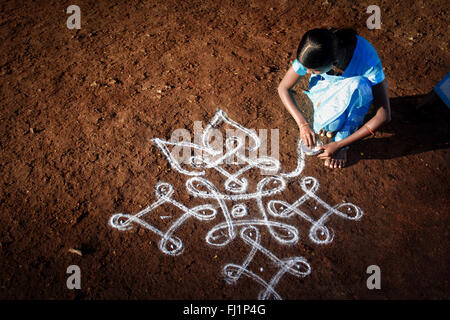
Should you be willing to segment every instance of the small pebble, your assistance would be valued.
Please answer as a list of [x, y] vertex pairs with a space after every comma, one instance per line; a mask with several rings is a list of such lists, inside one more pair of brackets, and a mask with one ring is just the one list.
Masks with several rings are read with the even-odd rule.
[[68, 251], [71, 253], [78, 254], [76, 255], [82, 256], [82, 252], [81, 251], [76, 249], [70, 248]]

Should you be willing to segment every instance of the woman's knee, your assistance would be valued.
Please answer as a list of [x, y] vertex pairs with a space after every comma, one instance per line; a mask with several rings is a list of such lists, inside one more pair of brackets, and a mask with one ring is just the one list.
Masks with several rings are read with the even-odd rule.
[[347, 118], [347, 112], [345, 112], [335, 120], [324, 127], [324, 130], [331, 132], [336, 132], [340, 130], [344, 125]]

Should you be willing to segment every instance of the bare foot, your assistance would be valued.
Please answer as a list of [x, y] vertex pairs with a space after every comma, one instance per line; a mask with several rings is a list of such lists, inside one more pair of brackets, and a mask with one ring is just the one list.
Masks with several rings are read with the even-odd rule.
[[324, 165], [333, 169], [338, 168], [344, 168], [347, 162], [347, 153], [349, 148], [348, 147], [344, 147], [339, 150], [332, 155], [330, 160], [325, 160]]

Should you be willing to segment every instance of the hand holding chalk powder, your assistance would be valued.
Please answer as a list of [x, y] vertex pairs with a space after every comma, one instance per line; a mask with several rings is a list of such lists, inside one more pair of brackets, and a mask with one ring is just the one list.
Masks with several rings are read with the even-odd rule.
[[[390, 121], [390, 107], [387, 89], [382, 64], [375, 49], [367, 40], [360, 36], [352, 29], [322, 29], [311, 29], [303, 35], [297, 50], [296, 58], [278, 86], [278, 92], [282, 102], [287, 110], [292, 116], [300, 128], [300, 137], [307, 149], [313, 153], [315, 144], [315, 133], [331, 139], [330, 143], [321, 147], [322, 152], [318, 157], [324, 160], [325, 166], [332, 168], [341, 168], [345, 166], [347, 161], [347, 151], [349, 145], [370, 135], [374, 136], [374, 132], [383, 124]], [[296, 105], [290, 92], [300, 78], [307, 74], [311, 75], [309, 81], [309, 90], [304, 92], [313, 104], [314, 117], [311, 129], [303, 114], [306, 110], [299, 110]], [[377, 109], [376, 115], [364, 124], [364, 119], [372, 103]]]
[[323, 152], [323, 149], [321, 149], [322, 144], [321, 140], [317, 139], [316, 142], [316, 143], [313, 147], [309, 147], [305, 144], [303, 143], [303, 139], [302, 141], [302, 145], [301, 147], [303, 151], [306, 155], [311, 156], [317, 155]]
[[300, 130], [300, 137], [306, 147], [310, 149], [314, 147], [316, 143], [316, 137], [314, 131], [310, 129], [309, 125], [308, 123], [304, 123], [299, 126]]

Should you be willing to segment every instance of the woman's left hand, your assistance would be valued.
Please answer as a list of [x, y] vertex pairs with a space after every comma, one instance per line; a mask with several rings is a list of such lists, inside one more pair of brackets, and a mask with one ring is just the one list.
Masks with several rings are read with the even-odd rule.
[[323, 152], [316, 156], [323, 160], [330, 159], [333, 154], [340, 149], [337, 142], [332, 142], [330, 143], [319, 147], [319, 150], [323, 150]]

